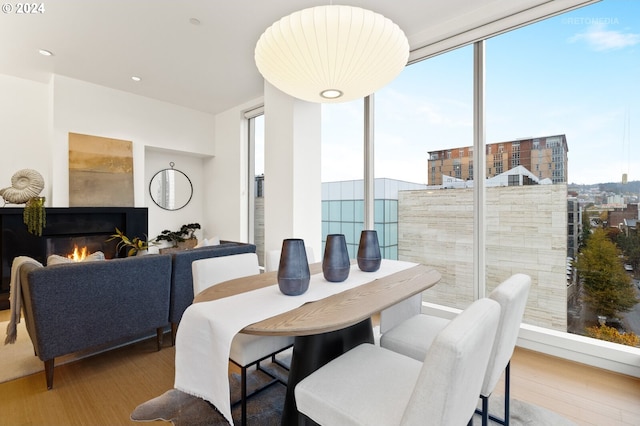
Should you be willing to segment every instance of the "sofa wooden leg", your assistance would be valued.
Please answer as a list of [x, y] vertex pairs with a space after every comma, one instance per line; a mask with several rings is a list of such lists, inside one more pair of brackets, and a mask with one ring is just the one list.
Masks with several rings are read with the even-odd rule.
[[157, 350], [160, 351], [162, 347], [164, 331], [162, 327], [158, 327], [160, 328], [157, 328]]
[[171, 345], [175, 347], [175, 343], [178, 325], [177, 323], [171, 323]]
[[54, 369], [54, 358], [44, 361], [45, 372], [47, 387], [48, 390], [52, 389], [53, 385]]

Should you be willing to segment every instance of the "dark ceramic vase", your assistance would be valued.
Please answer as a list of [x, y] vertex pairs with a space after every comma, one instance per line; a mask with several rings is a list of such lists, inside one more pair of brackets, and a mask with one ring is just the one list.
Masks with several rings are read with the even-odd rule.
[[284, 239], [282, 247], [279, 266], [277, 276], [278, 284], [281, 292], [286, 295], [295, 296], [300, 295], [306, 292], [309, 286], [310, 278], [310, 272], [303, 239]]
[[357, 256], [358, 267], [365, 272], [374, 272], [379, 269], [381, 262], [381, 255], [377, 233], [375, 230], [363, 230], [361, 234]]
[[332, 282], [341, 282], [347, 279], [350, 269], [350, 262], [346, 242], [345, 235], [341, 234], [331, 234], [327, 235], [322, 265], [323, 274], [326, 280]]

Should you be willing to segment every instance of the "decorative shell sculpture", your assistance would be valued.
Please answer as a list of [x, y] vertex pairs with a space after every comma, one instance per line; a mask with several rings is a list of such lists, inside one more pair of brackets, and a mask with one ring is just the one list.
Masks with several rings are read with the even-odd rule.
[[30, 199], [39, 195], [44, 187], [44, 179], [40, 173], [32, 169], [22, 169], [14, 174], [11, 179], [12, 186], [6, 188], [0, 189], [0, 196], [2, 196], [6, 202], [14, 204], [21, 204], [25, 203]]

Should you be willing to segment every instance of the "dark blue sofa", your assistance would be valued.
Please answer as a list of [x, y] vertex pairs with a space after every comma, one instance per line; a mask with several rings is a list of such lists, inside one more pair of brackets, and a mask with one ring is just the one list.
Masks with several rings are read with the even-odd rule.
[[24, 319], [37, 356], [44, 362], [48, 390], [53, 386], [54, 358], [84, 350], [115, 344], [129, 343], [156, 330], [158, 350], [162, 347], [162, 336], [166, 327], [171, 324], [173, 346], [178, 325], [184, 312], [194, 300], [191, 263], [198, 259], [256, 252], [256, 245], [229, 241], [223, 241], [218, 245], [186, 250], [169, 254], [157, 254], [91, 262], [69, 263], [42, 267], [28, 262], [20, 268]]
[[60, 356], [108, 344], [128, 342], [147, 335], [155, 329], [157, 334], [158, 351], [162, 344], [162, 334], [168, 323], [170, 302], [172, 257], [167, 254], [142, 256], [104, 261], [70, 263], [43, 267], [26, 263], [21, 269], [21, 284], [24, 319], [37, 356], [44, 362], [48, 390], [53, 386], [54, 359]]

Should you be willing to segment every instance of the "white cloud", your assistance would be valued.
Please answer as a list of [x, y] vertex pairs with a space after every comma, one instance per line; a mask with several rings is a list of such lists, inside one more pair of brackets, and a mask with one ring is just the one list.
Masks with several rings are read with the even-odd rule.
[[608, 30], [605, 24], [598, 23], [590, 26], [585, 32], [577, 34], [570, 38], [570, 42], [577, 42], [584, 41], [592, 49], [596, 51], [616, 50], [640, 44], [640, 34], [626, 33], [619, 31]]

